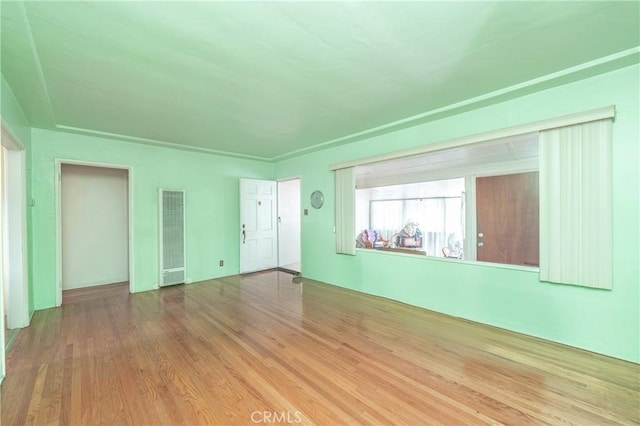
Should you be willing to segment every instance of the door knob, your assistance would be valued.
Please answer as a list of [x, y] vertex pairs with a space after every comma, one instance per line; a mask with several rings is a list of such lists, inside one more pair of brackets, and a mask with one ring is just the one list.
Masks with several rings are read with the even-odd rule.
[[482, 242], [480, 242], [478, 243], [477, 244], [478, 247], [483, 247], [484, 245], [484, 243]]
[[478, 237], [481, 238], [485, 235], [481, 232], [479, 234], [478, 232]]

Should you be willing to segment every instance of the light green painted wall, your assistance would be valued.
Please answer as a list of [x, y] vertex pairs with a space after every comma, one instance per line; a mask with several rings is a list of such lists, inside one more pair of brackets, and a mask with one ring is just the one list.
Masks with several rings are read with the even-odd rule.
[[[54, 307], [56, 300], [56, 218], [54, 182], [55, 158], [61, 159], [113, 164], [133, 167], [131, 178], [133, 182], [133, 231], [135, 292], [151, 290], [158, 282], [158, 188], [186, 189], [187, 274], [194, 282], [239, 273], [239, 177], [273, 179], [273, 166], [268, 163], [230, 158], [59, 132], [32, 129], [32, 153], [33, 167], [32, 182], [35, 205], [32, 209], [33, 253], [32, 257], [34, 305], [35, 309]], [[225, 267], [217, 266], [220, 259], [225, 261]]]
[[[635, 65], [598, 76], [535, 93], [516, 99], [338, 147], [279, 162], [276, 166], [276, 177], [302, 176], [303, 208], [309, 208], [310, 216], [303, 216], [302, 227], [303, 242], [302, 267], [304, 276], [362, 292], [386, 297], [440, 312], [512, 330], [640, 363], [640, 224], [639, 146], [640, 134], [639, 66]], [[465, 264], [369, 251], [359, 251], [356, 256], [335, 255], [333, 173], [328, 170], [331, 164], [356, 159], [601, 107], [615, 104], [617, 113], [613, 128], [614, 288], [608, 291], [540, 282], [537, 272], [504, 269], [473, 264]], [[326, 206], [319, 210], [311, 209], [307, 196], [317, 188], [326, 193]]]

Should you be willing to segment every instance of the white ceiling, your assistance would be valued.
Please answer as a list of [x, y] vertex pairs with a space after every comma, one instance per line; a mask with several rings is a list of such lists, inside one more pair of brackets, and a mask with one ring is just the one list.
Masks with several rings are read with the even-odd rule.
[[[273, 161], [322, 147], [345, 143], [382, 126], [388, 130], [401, 120], [438, 118], [435, 112], [456, 113], [455, 104], [476, 99], [499, 101], [536, 88], [527, 83], [540, 78], [552, 86], [598, 72], [598, 67], [584, 64], [612, 63], [619, 67], [638, 62], [639, 30], [639, 2], [560, 2], [460, 1], [370, 2], [167, 2], [1, 1], [1, 71], [34, 127], [78, 132]], [[544, 77], [557, 73], [558, 79]], [[610, 62], [611, 57], [624, 59]]]

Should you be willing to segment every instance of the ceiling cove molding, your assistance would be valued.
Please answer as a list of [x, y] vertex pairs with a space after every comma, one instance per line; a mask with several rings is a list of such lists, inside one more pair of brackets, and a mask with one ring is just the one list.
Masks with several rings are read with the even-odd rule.
[[[459, 113], [483, 106], [497, 103], [507, 99], [511, 99], [526, 94], [539, 87], [542, 89], [590, 77], [589, 71], [604, 68], [608, 71], [630, 65], [640, 63], [640, 45], [614, 54], [581, 64], [547, 75], [456, 103], [362, 131], [324, 142], [308, 148], [304, 148], [271, 158], [272, 161], [280, 161], [300, 156], [331, 147], [337, 146], [380, 135]], [[606, 69], [609, 65], [612, 69]], [[584, 72], [587, 76], [581, 76]], [[576, 79], [570, 79], [573, 75]]]
[[71, 126], [61, 125], [55, 125], [56, 130], [83, 135], [111, 139], [126, 142], [135, 143], [178, 150], [196, 152], [215, 155], [258, 161], [269, 162], [268, 158], [224, 151], [194, 146], [192, 145], [185, 145], [168, 142], [113, 133], [80, 128]]
[[45, 97], [47, 111], [52, 124], [56, 124], [57, 122], [54, 111], [45, 76], [42, 67], [39, 54], [36, 45], [25, 4], [24, 2], [19, 2], [27, 35], [28, 41], [31, 51], [39, 81]]

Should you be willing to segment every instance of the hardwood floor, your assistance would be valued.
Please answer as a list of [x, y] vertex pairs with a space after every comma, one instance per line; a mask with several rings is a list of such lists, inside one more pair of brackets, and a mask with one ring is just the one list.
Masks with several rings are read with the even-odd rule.
[[19, 330], [17, 329], [9, 329], [5, 328], [4, 333], [4, 340], [5, 350], [8, 350], [17, 336]]
[[77, 303], [104, 298], [119, 297], [129, 297], [129, 281], [125, 282], [81, 288], [68, 290], [64, 290], [62, 293], [62, 301], [63, 305], [71, 303]]
[[21, 331], [7, 357], [7, 375], [1, 390], [2, 425], [26, 424], [151, 425], [272, 424], [276, 423], [329, 424], [571, 424], [639, 424], [639, 365], [614, 359], [361, 294], [305, 279], [303, 293], [287, 273], [273, 271], [166, 288], [133, 295], [119, 294], [69, 303], [60, 308], [36, 312], [31, 326]]

